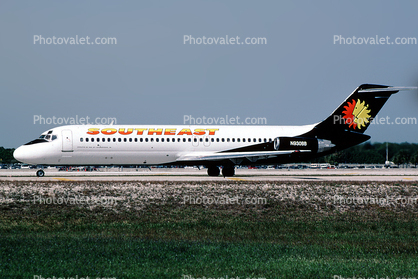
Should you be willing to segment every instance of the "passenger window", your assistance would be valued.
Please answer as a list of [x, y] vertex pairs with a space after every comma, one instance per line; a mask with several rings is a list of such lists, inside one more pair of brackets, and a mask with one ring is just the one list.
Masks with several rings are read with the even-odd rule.
[[264, 140], [265, 144], [267, 141], [267, 139], [265, 137]]
[[154, 140], [154, 138], [150, 138], [150, 141], [153, 142]]
[[116, 138], [113, 138], [113, 142], [116, 142]]
[[162, 137], [161, 142], [164, 142], [164, 138], [163, 139]]
[[216, 142], [219, 142], [219, 138], [216, 138]]
[[227, 142], [230, 142], [230, 140], [231, 139], [227, 138]]
[[183, 138], [183, 142], [186, 142], [186, 138]]
[[121, 142], [121, 138], [118, 138], [118, 142]]
[[194, 138], [194, 142], [197, 142], [197, 138]]
[[136, 138], [133, 140], [136, 142], [138, 142], [138, 139]]
[[191, 142], [191, 138], [188, 138], [188, 142]]
[[140, 142], [143, 142], [143, 138], [140, 138]]
[[102, 142], [105, 142], [106, 141], [105, 138], [102, 138]]
[[225, 142], [225, 140], [226, 139], [222, 138], [222, 142]]
[[112, 140], [109, 138], [106, 140], [109, 142]]
[[203, 142], [203, 138], [200, 138], [200, 142]]
[[89, 142], [89, 138], [86, 138], [86, 142]]
[[159, 142], [159, 138], [156, 138], [156, 142]]
[[80, 142], [83, 142], [83, 138], [80, 138]]
[[244, 139], [243, 137], [242, 142], [245, 142], [245, 138]]
[[240, 142], [240, 138], [237, 138], [237, 142]]
[[235, 142], [235, 138], [232, 138], [232, 142]]
[[148, 138], [145, 138], [145, 141], [148, 142]]
[[262, 140], [263, 139], [259, 138], [259, 142], [262, 142]]
[[132, 138], [129, 138], [129, 142], [132, 142]]
[[214, 138], [211, 138], [211, 142], [214, 142]]
[[127, 138], [122, 139], [125, 141], [123, 142], [127, 142]]

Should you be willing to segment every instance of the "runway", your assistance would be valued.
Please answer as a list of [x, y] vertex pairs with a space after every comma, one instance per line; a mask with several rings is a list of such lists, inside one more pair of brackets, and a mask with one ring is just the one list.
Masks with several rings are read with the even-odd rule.
[[45, 169], [45, 177], [39, 178], [35, 175], [36, 170], [31, 169], [17, 170], [0, 170], [0, 181], [97, 181], [202, 181], [223, 181], [227, 180], [238, 181], [418, 181], [418, 170], [409, 168], [389, 169], [307, 169], [303, 170], [271, 169], [236, 169], [236, 175], [233, 177], [211, 177], [207, 175], [206, 169], [188, 168], [180, 169], [172, 168], [130, 169], [126, 168], [122, 169], [113, 168], [111, 169], [101, 169], [98, 171], [59, 171], [56, 169]]

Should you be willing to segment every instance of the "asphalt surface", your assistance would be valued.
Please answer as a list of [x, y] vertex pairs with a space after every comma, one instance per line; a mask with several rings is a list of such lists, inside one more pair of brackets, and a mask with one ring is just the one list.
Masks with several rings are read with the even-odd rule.
[[224, 178], [223, 176], [213, 177], [207, 176], [206, 169], [188, 168], [181, 169], [171, 168], [167, 169], [163, 168], [140, 169], [130, 168], [117, 169], [119, 168], [101, 169], [97, 171], [59, 171], [54, 168], [52, 169], [45, 169], [45, 177], [40, 178], [36, 177], [36, 170], [32, 169], [10, 170], [0, 170], [0, 181], [55, 181], [59, 180], [88, 181], [222, 181], [226, 180], [247, 181], [354, 181], [418, 181], [418, 169], [405, 168], [391, 169], [319, 169], [291, 170], [283, 169], [279, 170], [273, 169], [236, 169], [236, 176]]

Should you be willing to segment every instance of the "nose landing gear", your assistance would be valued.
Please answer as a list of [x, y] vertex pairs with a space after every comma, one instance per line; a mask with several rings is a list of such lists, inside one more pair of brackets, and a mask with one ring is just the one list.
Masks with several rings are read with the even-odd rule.
[[37, 177], [44, 177], [45, 174], [43, 170], [41, 169], [42, 170], [38, 170], [36, 173]]

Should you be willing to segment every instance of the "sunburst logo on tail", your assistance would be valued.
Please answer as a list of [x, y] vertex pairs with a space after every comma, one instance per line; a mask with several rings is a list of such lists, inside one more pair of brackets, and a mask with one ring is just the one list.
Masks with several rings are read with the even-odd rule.
[[349, 100], [346, 107], [345, 105], [344, 108], [343, 115], [344, 113], [343, 119], [345, 120], [345, 124], [349, 124], [349, 127], [355, 129], [362, 129], [363, 125], [365, 127], [367, 123], [368, 123], [371, 116], [370, 114], [371, 110], [369, 109], [369, 105], [366, 105], [364, 100], [361, 102], [358, 98], [357, 103], [353, 98], [351, 103]]

